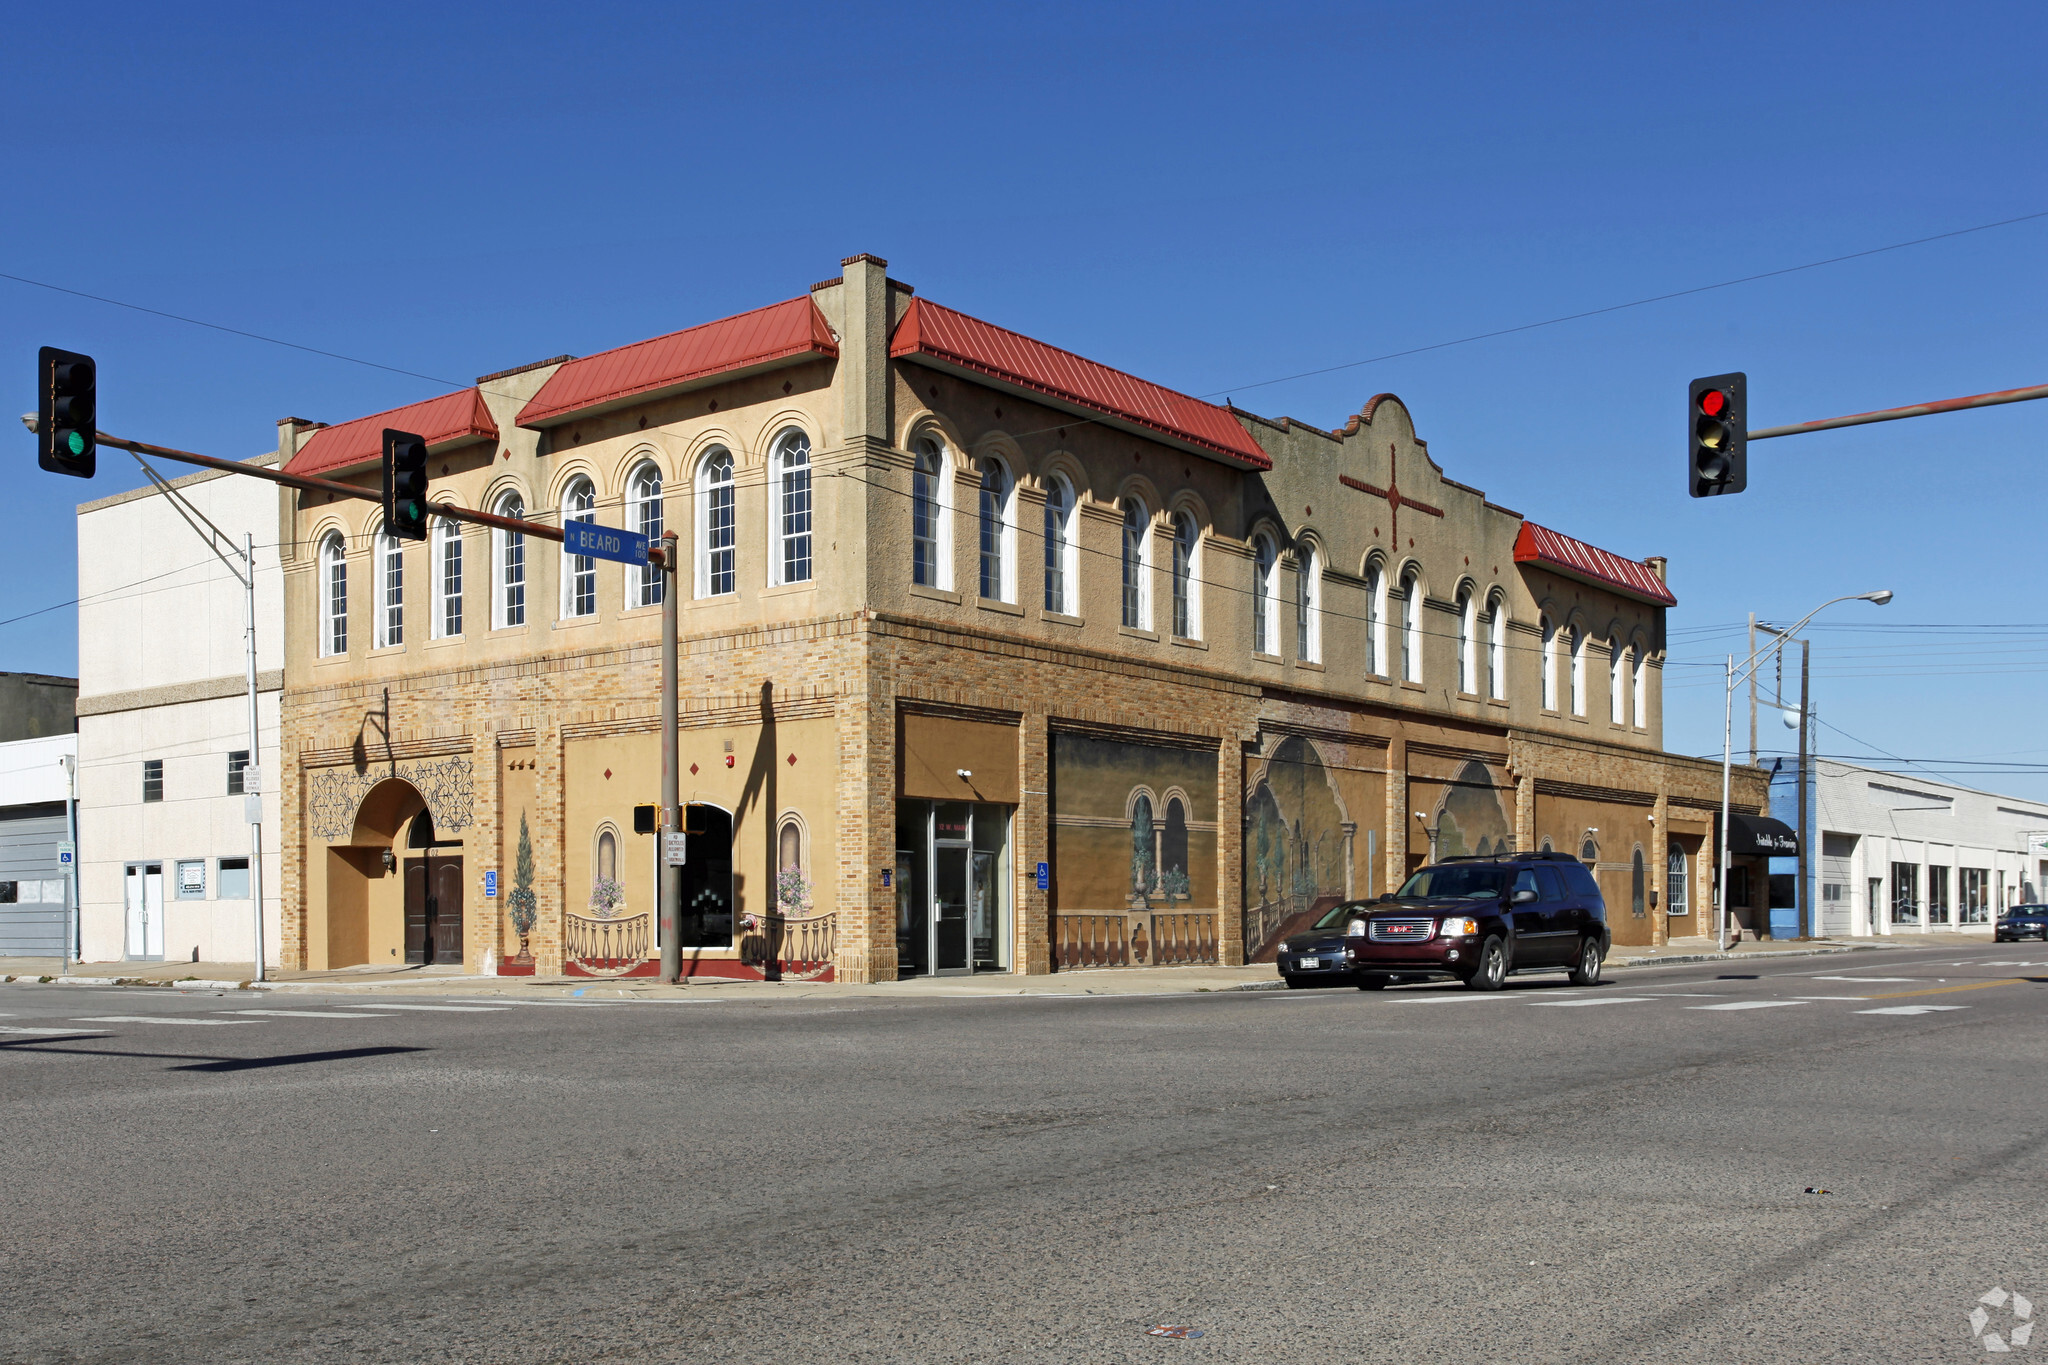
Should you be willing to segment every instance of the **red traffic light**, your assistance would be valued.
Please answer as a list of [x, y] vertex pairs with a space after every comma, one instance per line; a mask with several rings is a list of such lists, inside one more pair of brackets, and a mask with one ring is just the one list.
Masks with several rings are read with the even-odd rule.
[[1710, 388], [1701, 393], [1698, 399], [1698, 405], [1700, 412], [1709, 417], [1720, 417], [1728, 408], [1728, 399], [1726, 393], [1719, 389]]

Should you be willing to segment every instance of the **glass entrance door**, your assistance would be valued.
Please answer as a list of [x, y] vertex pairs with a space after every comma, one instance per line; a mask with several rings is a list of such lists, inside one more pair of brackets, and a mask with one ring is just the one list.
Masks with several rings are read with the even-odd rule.
[[933, 959], [935, 974], [971, 971], [968, 928], [968, 866], [970, 850], [966, 846], [939, 844], [934, 851], [933, 904]]

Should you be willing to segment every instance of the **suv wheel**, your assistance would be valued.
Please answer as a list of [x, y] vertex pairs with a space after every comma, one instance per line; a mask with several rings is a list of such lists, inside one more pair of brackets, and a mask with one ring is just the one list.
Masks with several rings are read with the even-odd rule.
[[1496, 991], [1502, 988], [1507, 971], [1507, 960], [1504, 946], [1498, 937], [1488, 937], [1480, 948], [1474, 969], [1470, 975], [1464, 978], [1464, 983], [1468, 988], [1478, 991]]
[[1592, 938], [1583, 939], [1577, 965], [1570, 972], [1569, 979], [1572, 985], [1586, 987], [1598, 985], [1601, 977], [1602, 959], [1598, 941]]

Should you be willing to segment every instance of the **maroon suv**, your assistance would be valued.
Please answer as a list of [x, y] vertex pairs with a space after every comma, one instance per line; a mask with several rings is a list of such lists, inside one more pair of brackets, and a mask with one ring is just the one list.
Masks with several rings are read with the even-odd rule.
[[[1398, 977], [1452, 976], [1476, 990], [1498, 990], [1510, 973], [1558, 970], [1568, 972], [1573, 985], [1597, 985], [1611, 943], [1602, 896], [1589, 870], [1570, 854], [1542, 853], [1475, 858], [1453, 858], [1421, 869], [1394, 895], [1351, 905], [1343, 941], [1344, 971], [1360, 989], [1380, 989]], [[1284, 950], [1279, 958], [1283, 975], [1291, 975], [1293, 954]]]

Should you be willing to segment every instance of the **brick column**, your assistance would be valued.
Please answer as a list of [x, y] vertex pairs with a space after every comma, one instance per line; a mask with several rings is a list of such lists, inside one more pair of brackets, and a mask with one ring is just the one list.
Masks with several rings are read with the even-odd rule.
[[1526, 853], [1535, 851], [1537, 846], [1535, 777], [1531, 774], [1524, 773], [1517, 776], [1516, 788], [1515, 837], [1515, 851]]
[[572, 904], [566, 869], [566, 748], [561, 729], [551, 722], [557, 712], [553, 706], [542, 709], [543, 720], [532, 755], [535, 763], [535, 819], [528, 828], [534, 845], [536, 908], [536, 926], [528, 942], [537, 975], [559, 975], [564, 963], [565, 907]]
[[1220, 962], [1226, 966], [1245, 965], [1244, 914], [1244, 754], [1247, 738], [1227, 733], [1219, 744], [1218, 755], [1216, 904], [1218, 916], [1218, 945]]
[[1656, 903], [1651, 909], [1651, 947], [1663, 947], [1668, 940], [1668, 901], [1670, 890], [1668, 885], [1669, 811], [1668, 793], [1659, 789], [1654, 808], [1654, 822], [1650, 844], [1650, 886], [1657, 888]]
[[1386, 886], [1390, 892], [1399, 889], [1406, 877], [1406, 864], [1412, 820], [1409, 810], [1408, 772], [1405, 737], [1392, 738], [1387, 749], [1385, 856]]
[[[874, 639], [863, 629], [855, 640], [859, 685], [836, 706], [839, 766], [836, 783], [840, 825], [837, 903], [840, 907], [834, 974], [838, 980], [861, 983], [897, 980], [895, 857], [896, 776], [894, 694], [886, 682], [886, 661], [874, 659]], [[882, 886], [882, 870], [890, 870], [892, 886]]]
[[1050, 892], [1037, 887], [1036, 863], [1051, 860], [1052, 813], [1050, 804], [1049, 717], [1041, 712], [1024, 715], [1019, 726], [1020, 803], [1014, 829], [1016, 876], [1014, 952], [1017, 969], [1030, 976], [1051, 973]]

